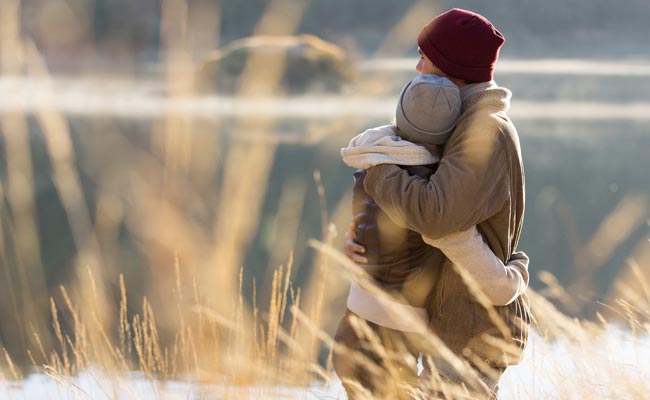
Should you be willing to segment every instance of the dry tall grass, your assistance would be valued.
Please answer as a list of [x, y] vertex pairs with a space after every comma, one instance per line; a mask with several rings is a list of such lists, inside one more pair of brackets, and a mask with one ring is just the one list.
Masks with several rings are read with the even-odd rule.
[[[56, 93], [51, 89], [37, 95], [44, 98], [32, 119], [23, 111], [2, 113], [7, 175], [0, 180], [2, 197], [0, 255], [3, 270], [1, 327], [12, 335], [3, 346], [22, 349], [32, 366], [23, 371], [5, 347], [0, 355], [0, 379], [19, 380], [32, 371], [45, 374], [74, 396], [89, 397], [73, 378], [88, 371], [99, 371], [117, 384], [136, 370], [149, 383], [188, 379], [200, 387], [197, 398], [275, 398], [287, 395], [278, 392], [277, 386], [307, 386], [316, 381], [332, 382], [331, 352], [355, 353], [355, 349], [342, 348], [331, 341], [332, 326], [344, 309], [338, 308], [348, 277], [364, 282], [362, 271], [338, 252], [337, 230], [346, 225], [349, 197], [344, 197], [332, 215], [327, 215], [322, 177], [317, 172], [313, 182], [286, 181], [278, 215], [285, 228], [276, 228], [268, 282], [246, 282], [243, 265], [248, 247], [257, 232], [271, 168], [280, 138], [272, 133], [280, 122], [272, 117], [237, 117], [234, 121], [206, 120], [173, 109], [150, 124], [149, 142], [140, 147], [119, 120], [101, 118], [76, 124], [52, 105]], [[596, 392], [603, 371], [618, 372], [616, 359], [603, 359], [591, 343], [611, 329], [604, 315], [599, 323], [578, 320], [565, 315], [542, 295], [531, 292], [537, 329], [544, 341], [568, 340], [572, 360], [580, 372], [570, 386], [559, 382], [552, 395], [556, 398], [587, 398]], [[37, 183], [29, 131], [35, 128], [43, 139], [54, 185], [64, 208], [77, 251], [70, 282], [50, 293], [46, 287], [36, 216]], [[169, 99], [184, 99], [194, 95], [190, 71], [195, 70], [197, 37], [202, 47], [215, 47], [199, 29], [218, 26], [218, 14], [210, 2], [162, 1], [161, 40], [166, 58], [163, 72]], [[18, 76], [48, 83], [50, 74], [38, 48], [20, 27], [21, 0], [3, 0], [0, 4], [0, 56], [2, 76]], [[636, 337], [650, 334], [650, 294], [646, 271], [650, 257], [647, 244], [640, 244], [618, 286], [621, 291], [612, 295], [611, 317], [628, 325]], [[292, 259], [304, 197], [314, 183], [322, 206], [322, 236], [311, 244], [318, 251], [313, 272], [303, 287], [294, 286], [295, 271]], [[606, 233], [616, 228], [632, 229], [647, 209], [647, 199], [633, 195], [605, 220], [602, 229], [584, 248], [592, 261], [583, 268], [599, 268], [603, 244], [614, 245]], [[278, 35], [295, 33], [307, 1], [271, 0], [255, 33]], [[276, 95], [283, 64], [253, 57], [246, 69], [246, 80], [238, 96]], [[120, 249], [120, 232], [126, 228], [146, 258], [145, 297], [129, 297], [129, 268]], [[384, 56], [414, 37], [425, 7], [436, 2], [420, 1], [389, 34], [380, 54]], [[644, 398], [650, 388], [646, 381], [619, 372], [610, 393], [615, 398]], [[92, 41], [81, 32], [73, 13], [55, 14], [56, 36], [76, 38], [86, 46]], [[470, 379], [473, 372], [432, 334], [425, 339]], [[77, 164], [85, 164], [84, 172], [97, 188], [96, 204], [88, 203]], [[356, 131], [362, 122], [348, 117], [321, 129]], [[553, 300], [573, 297], [552, 284], [544, 293]], [[449, 385], [443, 389], [456, 399], [467, 396], [466, 387]], [[73, 141], [72, 127], [87, 130], [88, 137]], [[375, 345], [388, 364], [397, 356]], [[420, 388], [404, 388], [416, 398], [427, 398]], [[57, 0], [57, 7], [75, 9], [84, 6]], [[227, 147], [220, 135], [210, 133], [231, 130]], [[252, 299], [245, 298], [244, 287], [252, 286]], [[400, 376], [390, 366], [386, 376]], [[370, 282], [365, 287], [382, 295]]]

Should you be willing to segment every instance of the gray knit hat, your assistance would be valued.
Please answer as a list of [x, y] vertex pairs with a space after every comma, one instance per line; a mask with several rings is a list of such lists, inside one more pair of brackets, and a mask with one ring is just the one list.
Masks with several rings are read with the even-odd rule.
[[396, 124], [400, 136], [404, 139], [417, 143], [442, 144], [447, 140], [453, 129], [461, 110], [460, 89], [452, 82], [446, 78], [431, 74], [422, 74], [410, 81], [402, 90], [396, 112]]

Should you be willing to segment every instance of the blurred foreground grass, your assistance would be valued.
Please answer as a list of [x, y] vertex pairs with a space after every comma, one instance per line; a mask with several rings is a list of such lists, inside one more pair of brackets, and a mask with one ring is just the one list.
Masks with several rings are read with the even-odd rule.
[[[182, 397], [211, 398], [277, 398], [308, 395], [283, 389], [332, 382], [331, 353], [344, 350], [332, 345], [330, 334], [342, 312], [351, 268], [336, 251], [349, 218], [350, 197], [337, 179], [342, 165], [330, 156], [351, 134], [367, 127], [368, 119], [351, 113], [339, 118], [309, 119], [300, 123], [247, 107], [228, 116], [185, 112], [179, 104], [194, 97], [193, 71], [197, 63], [192, 46], [196, 27], [211, 26], [200, 9], [181, 1], [162, 1], [160, 90], [167, 108], [125, 120], [109, 113], [74, 119], [60, 108], [59, 92], [41, 50], [20, 27], [21, 1], [7, 0], [0, 4], [2, 78], [38, 82], [37, 90], [20, 96], [39, 98], [32, 108], [8, 107], [1, 111], [2, 149], [0, 257], [2, 268], [0, 313], [2, 390], [19, 398], [25, 395], [11, 386], [34, 373], [46, 375], [67, 398], [123, 397], [140, 399], [142, 382], [151, 387], [149, 397], [172, 398], [163, 383], [190, 382]], [[572, 228], [572, 216], [558, 193], [544, 187], [535, 212], [558, 212], [566, 224], [570, 243], [579, 269], [567, 272], [569, 285], [564, 289], [550, 273], [540, 276], [545, 285], [539, 294], [531, 291], [536, 333], [520, 370], [509, 371], [504, 394], [513, 398], [645, 398], [649, 372], [635, 356], [648, 353], [650, 324], [649, 248], [643, 227], [648, 217], [647, 187], [628, 191], [619, 196], [608, 215], [588, 215], [597, 222], [596, 234], [586, 241]], [[284, 61], [250, 57], [236, 100], [252, 102], [278, 96]], [[259, 34], [287, 35], [295, 32], [307, 3], [272, 0], [255, 30]], [[595, 273], [631, 236], [634, 247], [625, 255], [627, 268], [612, 278], [608, 303], [597, 307], [593, 300]], [[379, 54], [411, 42], [430, 2], [416, 2], [387, 36]], [[389, 91], [394, 79], [379, 71], [360, 88], [372, 95]], [[54, 36], [84, 35], [78, 26], [50, 26]], [[264, 243], [263, 263], [250, 266], [252, 243]], [[587, 306], [600, 310], [590, 321], [573, 317]], [[311, 268], [294, 264], [293, 259], [305, 260], [307, 251], [314, 256]], [[463, 388], [448, 387], [448, 391], [462, 398]], [[81, 95], [76, 101], [83, 107], [91, 97]], [[313, 236], [320, 241], [309, 247], [306, 242]], [[206, 1], [205, 13], [215, 13]], [[308, 222], [316, 231], [301, 229]], [[287, 143], [298, 147], [287, 152]], [[91, 38], [84, 42], [92, 50]]]
[[[228, 317], [203, 304], [194, 280], [194, 292], [185, 292], [179, 265], [175, 266], [176, 288], [159, 310], [154, 310], [146, 298], [142, 299], [140, 312], [126, 312], [131, 306], [120, 276], [121, 301], [118, 309], [108, 311], [120, 321], [107, 327], [92, 306], [86, 317], [64, 288], [60, 288], [61, 305], [52, 298], [50, 306], [54, 332], [51, 345], [43, 344], [42, 333], [32, 332], [38, 348], [27, 351], [34, 365], [26, 371], [41, 375], [25, 376], [4, 348], [0, 374], [0, 391], [10, 398], [222, 398], [226, 399], [344, 398], [340, 384], [333, 374], [330, 359], [332, 351], [355, 351], [334, 346], [331, 337], [316, 323], [318, 316], [309, 315], [301, 309], [301, 290], [291, 285], [291, 265], [277, 269], [273, 276], [273, 289], [266, 313], [254, 306], [248, 311], [241, 297], [232, 300], [232, 315]], [[536, 318], [530, 342], [522, 364], [510, 368], [502, 378], [500, 399], [521, 399], [646, 398], [650, 373], [646, 360], [650, 353], [650, 318], [647, 295], [636, 304], [621, 300], [610, 309], [622, 316], [610, 322], [600, 315], [598, 323], [567, 317], [543, 297], [531, 290], [532, 307]], [[160, 334], [156, 314], [178, 319], [177, 331]], [[445, 391], [454, 398], [466, 398], [463, 387], [443, 386]], [[338, 262], [346, 263], [336, 251], [322, 244], [313, 243]], [[91, 297], [82, 299], [86, 304], [96, 302], [98, 294], [92, 290]], [[330, 352], [324, 363], [318, 354], [319, 348]], [[61, 328], [64, 319], [72, 320], [72, 329]], [[390, 361], [394, 355], [388, 351], [383, 354]], [[327, 310], [311, 307], [313, 313]], [[414, 394], [415, 399], [430, 397]], [[431, 335], [430, 340], [437, 344], [435, 336]], [[639, 282], [647, 289], [647, 281]]]

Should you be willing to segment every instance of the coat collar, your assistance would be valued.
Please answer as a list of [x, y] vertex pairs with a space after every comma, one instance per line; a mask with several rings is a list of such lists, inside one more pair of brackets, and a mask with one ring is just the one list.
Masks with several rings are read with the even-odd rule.
[[510, 106], [510, 101], [512, 94], [509, 89], [498, 86], [495, 81], [491, 80], [492, 81], [470, 84], [466, 85], [460, 88], [463, 112], [477, 104], [485, 105], [489, 104], [497, 107], [501, 111], [507, 112]]

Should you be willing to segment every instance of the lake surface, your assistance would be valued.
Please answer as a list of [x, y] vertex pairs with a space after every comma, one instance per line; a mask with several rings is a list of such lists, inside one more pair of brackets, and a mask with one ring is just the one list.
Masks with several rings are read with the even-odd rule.
[[[150, 118], [173, 112], [203, 118], [246, 117], [253, 109], [257, 115], [280, 118], [322, 118], [327, 119], [355, 116], [390, 119], [393, 115], [397, 93], [365, 96], [353, 93], [341, 96], [305, 96], [251, 100], [216, 96], [184, 98], [171, 98], [166, 95], [167, 87], [164, 82], [152, 78], [58, 77], [48, 80], [6, 76], [0, 78], [0, 111], [33, 111], [46, 107], [54, 107], [72, 116], [111, 116], [119, 118]], [[592, 120], [650, 120], [650, 63], [646, 60], [599, 60], [544, 59], [540, 60], [501, 60], [495, 73], [496, 79], [500, 84], [513, 90], [514, 98], [511, 114], [513, 119]], [[363, 75], [380, 74], [395, 85], [400, 85], [414, 75], [414, 59], [379, 59], [360, 65]], [[391, 91], [398, 91], [398, 86]]]

